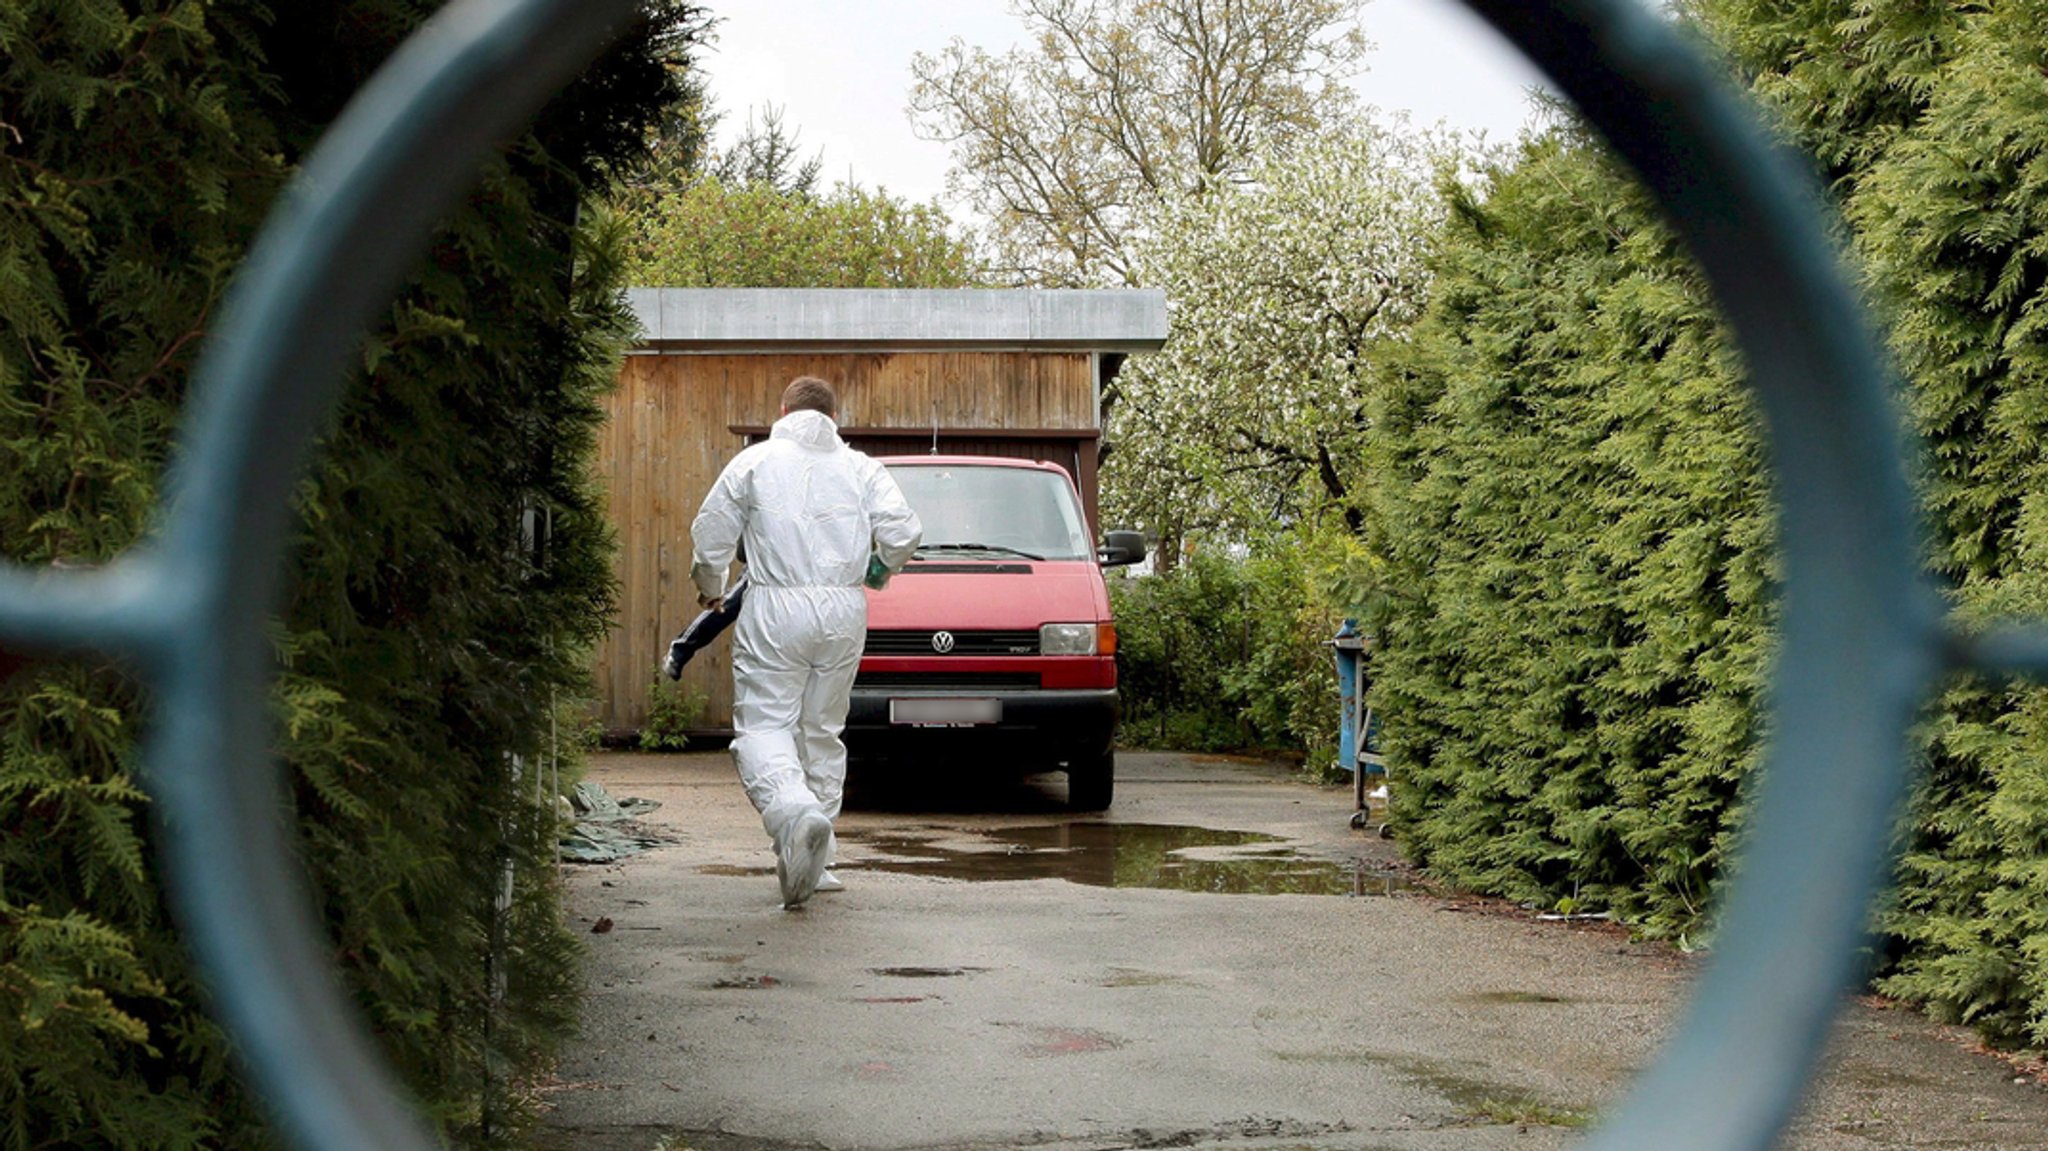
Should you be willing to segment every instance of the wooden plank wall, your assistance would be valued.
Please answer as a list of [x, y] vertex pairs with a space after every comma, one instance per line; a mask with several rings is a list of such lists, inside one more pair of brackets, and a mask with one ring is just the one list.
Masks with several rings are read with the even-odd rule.
[[[781, 391], [796, 375], [811, 374], [830, 380], [841, 394], [841, 423], [850, 426], [947, 428], [1092, 429], [1097, 423], [1093, 356], [1086, 352], [931, 352], [642, 354], [627, 357], [609, 405], [599, 464], [618, 538], [619, 607], [613, 629], [596, 654], [597, 719], [608, 729], [637, 729], [645, 719], [648, 693], [668, 642], [698, 611], [689, 577], [689, 524], [714, 478], [745, 440], [731, 428], [771, 424], [778, 414]], [[708, 702], [703, 723], [716, 729], [729, 726], [731, 699], [729, 641], [720, 640], [687, 667], [682, 685]]]

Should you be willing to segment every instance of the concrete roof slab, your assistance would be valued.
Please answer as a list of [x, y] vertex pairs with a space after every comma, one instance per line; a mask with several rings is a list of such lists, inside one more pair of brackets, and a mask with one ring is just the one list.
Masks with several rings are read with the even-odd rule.
[[1141, 351], [1159, 348], [1168, 334], [1164, 292], [1144, 289], [713, 289], [630, 288], [626, 295], [643, 329], [643, 347], [653, 350], [763, 350], [850, 348], [968, 348], [1042, 350]]

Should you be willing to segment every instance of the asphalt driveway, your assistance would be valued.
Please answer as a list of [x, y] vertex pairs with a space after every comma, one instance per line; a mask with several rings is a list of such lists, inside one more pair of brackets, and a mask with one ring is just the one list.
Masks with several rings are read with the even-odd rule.
[[[1547, 922], [1524, 910], [1430, 890], [1405, 867], [1396, 844], [1350, 829], [1351, 790], [1310, 786], [1261, 761], [1159, 754], [1123, 755], [1116, 804], [1100, 817], [1066, 813], [1059, 779], [975, 783], [968, 764], [941, 778], [859, 780], [840, 826], [844, 894], [822, 895], [801, 912], [779, 909], [768, 844], [722, 753], [600, 756], [591, 775], [614, 795], [659, 801], [642, 826], [669, 842], [617, 863], [570, 868], [569, 909], [592, 947], [585, 1031], [546, 1090], [549, 1147], [590, 1151], [977, 1148], [1487, 1149], [1569, 1147], [1651, 1056], [1682, 1002], [1695, 959], [1598, 923]], [[2048, 1092], [1952, 1030], [1866, 1001], [1848, 1010], [1826, 1074], [1788, 1147], [2035, 1147], [2048, 1140]]]

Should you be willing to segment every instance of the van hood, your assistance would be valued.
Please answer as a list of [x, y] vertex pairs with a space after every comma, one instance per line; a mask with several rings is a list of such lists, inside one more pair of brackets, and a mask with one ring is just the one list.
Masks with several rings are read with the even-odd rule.
[[1050, 622], [1096, 622], [1110, 619], [1106, 592], [1098, 566], [1089, 561], [1021, 561], [971, 562], [942, 561], [910, 564], [882, 590], [868, 590], [870, 630], [1031, 630]]

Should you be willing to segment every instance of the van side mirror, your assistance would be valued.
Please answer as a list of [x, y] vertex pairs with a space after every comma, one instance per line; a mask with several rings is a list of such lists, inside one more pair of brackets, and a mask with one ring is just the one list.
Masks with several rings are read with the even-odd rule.
[[1113, 530], [1106, 533], [1104, 544], [1098, 551], [1099, 564], [1106, 567], [1122, 566], [1140, 562], [1146, 557], [1147, 549], [1143, 532], [1127, 530]]

